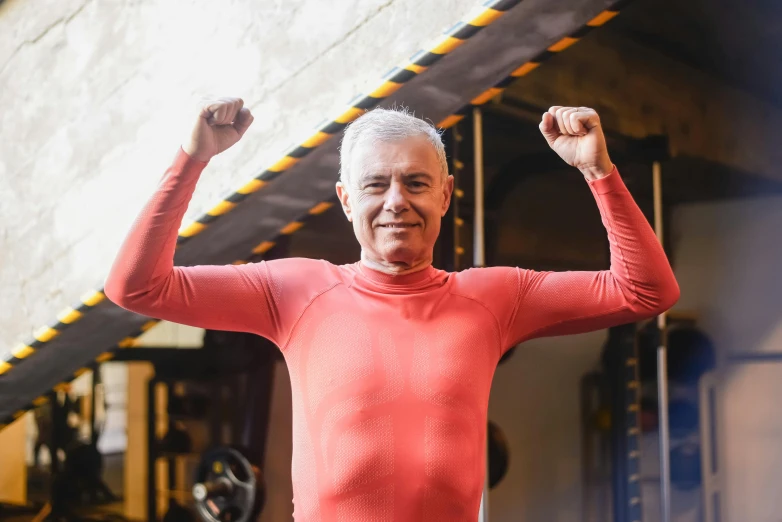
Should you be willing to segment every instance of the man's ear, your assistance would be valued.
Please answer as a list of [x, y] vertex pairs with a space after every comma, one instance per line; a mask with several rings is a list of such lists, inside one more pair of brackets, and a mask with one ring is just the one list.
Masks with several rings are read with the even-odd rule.
[[441, 210], [441, 217], [444, 217], [447, 212], [449, 208], [454, 188], [454, 179], [453, 175], [448, 175], [443, 185], [443, 196], [444, 196], [442, 209]]
[[337, 195], [339, 199], [343, 210], [349, 222], [352, 222], [352, 212], [349, 197], [349, 193], [346, 186], [340, 181], [336, 182], [336, 189]]

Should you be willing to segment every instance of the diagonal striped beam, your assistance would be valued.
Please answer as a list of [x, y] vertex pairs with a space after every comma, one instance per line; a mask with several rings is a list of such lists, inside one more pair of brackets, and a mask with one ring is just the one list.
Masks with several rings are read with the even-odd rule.
[[548, 60], [572, 46], [589, 33], [595, 29], [602, 26], [619, 14], [619, 10], [633, 0], [621, 0], [616, 2], [589, 21], [576, 31], [551, 44], [548, 48], [529, 60], [521, 64], [504, 79], [472, 99], [470, 103], [438, 123], [438, 127], [446, 129], [451, 127], [460, 121], [476, 107], [483, 105], [501, 93], [515, 81], [519, 78], [528, 74]]

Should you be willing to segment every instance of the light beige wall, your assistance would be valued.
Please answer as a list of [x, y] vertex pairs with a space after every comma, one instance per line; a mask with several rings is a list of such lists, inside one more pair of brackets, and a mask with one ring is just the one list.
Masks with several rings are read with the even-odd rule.
[[[782, 508], [777, 486], [782, 480], [782, 413], [778, 399], [782, 394], [782, 275], [782, 242], [778, 240], [782, 222], [782, 197], [774, 196], [758, 199], [691, 205], [679, 209], [674, 216], [676, 270], [682, 290], [680, 307], [698, 312], [700, 325], [714, 338], [720, 361], [720, 377], [718, 387], [718, 462], [721, 468], [724, 491], [722, 521], [777, 522]], [[776, 361], [741, 364], [729, 362], [729, 355], [776, 354]]]
[[580, 386], [580, 379], [598, 366], [606, 330], [587, 334], [534, 340], [520, 345], [511, 358], [497, 369], [492, 388], [489, 407], [489, 419], [497, 423], [505, 433], [510, 447], [510, 464], [506, 478], [490, 493], [489, 510], [491, 522], [533, 522], [547, 520], [562, 522], [582, 522]]

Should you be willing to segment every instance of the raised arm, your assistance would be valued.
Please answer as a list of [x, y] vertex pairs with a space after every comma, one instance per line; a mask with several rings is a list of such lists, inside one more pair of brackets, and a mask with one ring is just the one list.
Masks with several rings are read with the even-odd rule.
[[679, 288], [667, 258], [652, 229], [630, 194], [608, 155], [598, 115], [592, 109], [553, 107], [543, 117], [540, 127], [549, 144], [567, 163], [581, 169], [595, 198], [610, 242], [610, 270], [595, 272], [539, 272], [517, 269], [518, 291], [515, 310], [510, 321], [507, 341], [512, 344], [534, 337], [577, 333], [599, 329], [657, 315], [673, 306], [679, 298]]
[[257, 319], [266, 292], [266, 264], [211, 266], [175, 267], [173, 262], [178, 230], [200, 175], [212, 157], [230, 147], [239, 140], [253, 121], [252, 115], [239, 98], [223, 98], [202, 103], [192, 130], [163, 176], [157, 188], [134, 222], [114, 261], [104, 287], [106, 296], [121, 307], [144, 315], [189, 325], [213, 329], [245, 331], [256, 331], [260, 325]]

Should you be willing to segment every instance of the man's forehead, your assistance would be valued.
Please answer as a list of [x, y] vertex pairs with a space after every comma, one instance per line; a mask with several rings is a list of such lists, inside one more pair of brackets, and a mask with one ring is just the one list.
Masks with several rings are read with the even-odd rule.
[[407, 177], [420, 176], [433, 177], [437, 173], [432, 171], [432, 166], [422, 162], [411, 162], [393, 162], [368, 164], [363, 165], [359, 173], [361, 178], [383, 177], [394, 176], [403, 176]]

